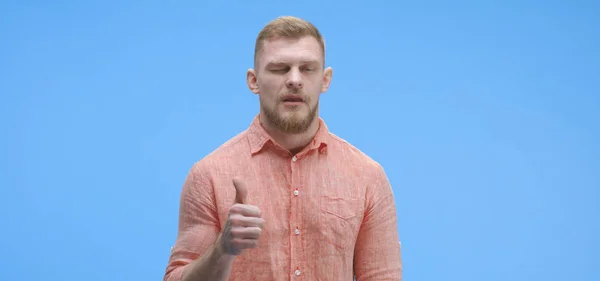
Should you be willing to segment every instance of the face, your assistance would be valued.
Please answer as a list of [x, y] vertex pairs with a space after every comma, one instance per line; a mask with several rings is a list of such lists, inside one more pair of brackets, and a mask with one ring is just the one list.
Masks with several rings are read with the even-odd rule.
[[306, 131], [316, 120], [320, 94], [326, 92], [330, 84], [332, 73], [331, 68], [324, 69], [323, 53], [317, 39], [308, 36], [297, 39], [293, 38], [279, 38], [265, 41], [262, 49], [257, 56], [256, 69], [248, 71], [247, 80], [250, 90], [254, 93], [259, 95], [261, 110], [261, 117], [272, 127], [284, 133], [297, 134]]

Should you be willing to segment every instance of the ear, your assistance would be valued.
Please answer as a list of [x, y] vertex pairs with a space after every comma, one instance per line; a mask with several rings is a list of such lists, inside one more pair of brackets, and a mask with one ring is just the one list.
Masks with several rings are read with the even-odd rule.
[[323, 93], [327, 92], [328, 89], [331, 83], [332, 77], [332, 73], [333, 71], [331, 67], [327, 67], [324, 71], [323, 76], [321, 92]]
[[251, 69], [250, 68], [247, 72], [247, 78], [246, 76], [247, 84], [248, 88], [249, 86], [250, 91], [254, 93], [254, 94], [258, 94], [259, 92], [258, 84], [257, 82], [257, 78], [255, 70]]

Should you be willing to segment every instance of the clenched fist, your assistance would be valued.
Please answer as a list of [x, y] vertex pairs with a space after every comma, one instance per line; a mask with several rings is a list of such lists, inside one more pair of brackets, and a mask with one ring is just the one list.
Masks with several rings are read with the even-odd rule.
[[219, 241], [220, 245], [226, 254], [235, 255], [239, 255], [244, 249], [253, 248], [257, 248], [264, 224], [264, 219], [261, 218], [261, 210], [256, 206], [246, 204], [247, 189], [243, 182], [237, 179], [233, 179], [233, 184], [236, 191], [235, 202], [231, 207], [228, 214], [228, 218], [222, 231]]

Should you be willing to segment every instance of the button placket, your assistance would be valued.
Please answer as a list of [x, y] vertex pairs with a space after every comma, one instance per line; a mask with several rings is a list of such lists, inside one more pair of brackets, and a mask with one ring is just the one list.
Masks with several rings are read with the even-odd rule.
[[291, 263], [297, 265], [291, 276], [296, 280], [305, 279], [301, 277], [302, 273], [299, 267], [303, 265], [302, 261], [305, 260], [304, 253], [302, 246], [302, 239], [300, 227], [302, 226], [302, 206], [303, 204], [301, 198], [299, 198], [300, 192], [299, 188], [304, 186], [302, 174], [303, 172], [300, 156], [293, 155], [289, 163], [291, 172], [291, 176], [290, 187], [293, 188], [292, 193], [293, 194], [291, 202], [290, 225], [292, 229], [290, 236], [297, 236], [290, 240], [291, 246]]
[[[300, 166], [298, 162], [298, 157], [294, 155], [291, 159], [290, 165], [292, 174], [291, 177], [291, 188], [293, 188], [292, 195], [290, 225], [292, 228], [292, 236], [298, 236], [300, 232], [299, 227], [299, 221], [301, 220], [300, 203], [301, 203], [298, 197], [299, 195], [299, 191], [297, 187], [301, 183], [297, 181], [301, 178], [299, 174], [300, 172]], [[299, 265], [298, 261], [302, 260], [300, 249], [301, 241], [297, 239], [291, 239], [291, 262], [294, 264]], [[292, 277], [300, 278], [301, 272], [297, 265], [295, 269], [292, 273]]]

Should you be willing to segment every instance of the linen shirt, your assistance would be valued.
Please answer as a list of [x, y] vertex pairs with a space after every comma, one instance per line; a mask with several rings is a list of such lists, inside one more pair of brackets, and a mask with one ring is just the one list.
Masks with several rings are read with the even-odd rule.
[[311, 144], [294, 156], [272, 140], [260, 124], [258, 115], [248, 128], [193, 165], [186, 178], [181, 191], [179, 221], [177, 237], [170, 256], [164, 277], [165, 281], [180, 281], [184, 267], [201, 256], [216, 240], [228, 216], [228, 210], [233, 205], [236, 192], [232, 182], [233, 177], [238, 177], [244, 181], [248, 189], [245, 203], [260, 207], [265, 224], [257, 248], [245, 250], [234, 259], [230, 280], [240, 281], [265, 280], [347, 281], [354, 280], [364, 281], [401, 280], [402, 265], [396, 214], [396, 208], [391, 186], [382, 167], [376, 162], [346, 141], [329, 132], [324, 120], [319, 118], [319, 129]]

